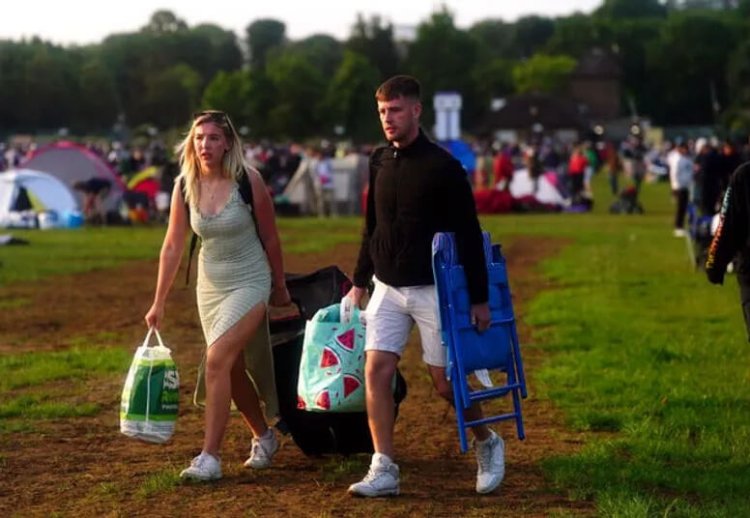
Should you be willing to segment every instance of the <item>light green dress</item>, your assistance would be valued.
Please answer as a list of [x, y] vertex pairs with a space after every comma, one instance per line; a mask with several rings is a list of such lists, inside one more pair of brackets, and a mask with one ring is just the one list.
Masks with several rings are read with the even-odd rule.
[[[243, 317], [252, 308], [259, 303], [267, 304], [271, 286], [270, 268], [253, 220], [252, 208], [244, 203], [237, 187], [232, 190], [225, 206], [216, 215], [202, 215], [196, 206], [190, 206], [190, 219], [193, 230], [201, 239], [196, 290], [198, 308], [205, 340], [209, 347]], [[245, 363], [248, 375], [263, 403], [267, 419], [271, 420], [279, 414], [267, 318], [245, 349]], [[202, 404], [204, 397], [204, 364], [202, 362], [194, 398], [195, 404]]]

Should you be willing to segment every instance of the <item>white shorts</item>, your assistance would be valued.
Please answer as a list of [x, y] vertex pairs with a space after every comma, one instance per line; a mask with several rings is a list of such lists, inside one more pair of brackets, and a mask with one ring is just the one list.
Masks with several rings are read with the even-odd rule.
[[425, 364], [443, 368], [446, 364], [446, 348], [442, 345], [436, 287], [432, 285], [396, 288], [383, 283], [374, 278], [375, 288], [366, 309], [366, 340], [365, 351], [372, 350], [391, 352], [401, 357], [414, 323], [418, 326], [423, 353], [422, 357]]

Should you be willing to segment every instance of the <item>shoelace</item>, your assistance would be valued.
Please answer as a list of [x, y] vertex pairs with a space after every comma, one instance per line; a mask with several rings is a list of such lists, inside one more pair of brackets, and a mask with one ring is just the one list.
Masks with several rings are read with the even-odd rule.
[[370, 467], [367, 474], [364, 478], [363, 481], [370, 483], [376, 479], [379, 472], [379, 471], [372, 467]]
[[253, 442], [251, 450], [251, 456], [254, 458], [259, 457], [267, 457], [267, 450], [262, 444], [259, 440], [253, 439]]
[[387, 473], [387, 469], [383, 468], [378, 468], [370, 466], [367, 474], [362, 481], [370, 483], [377, 479], [380, 474]]
[[202, 469], [206, 466], [203, 465], [207, 462], [208, 459], [203, 455], [200, 455], [193, 459], [193, 460], [191, 464], [193, 467], [199, 468], [197, 469]]
[[492, 456], [492, 442], [487, 443], [489, 444], [478, 446], [478, 453], [477, 457], [480, 471], [484, 472], [489, 470], [491, 464]]

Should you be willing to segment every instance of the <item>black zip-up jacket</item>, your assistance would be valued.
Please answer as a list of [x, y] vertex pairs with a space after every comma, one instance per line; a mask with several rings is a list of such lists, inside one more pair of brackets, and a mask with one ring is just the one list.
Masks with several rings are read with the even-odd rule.
[[737, 272], [739, 283], [750, 283], [750, 236], [748, 232], [750, 224], [750, 161], [739, 166], [731, 177], [721, 208], [720, 223], [709, 248], [705, 269], [710, 282], [722, 285], [727, 266], [736, 255], [738, 259]]
[[445, 150], [427, 138], [420, 129], [419, 136], [410, 144], [402, 149], [391, 146], [377, 148], [370, 157], [370, 176], [366, 218], [361, 248], [353, 279], [355, 286], [365, 287], [374, 273], [379, 280], [394, 287], [428, 285], [435, 284], [432, 269], [432, 240], [435, 232], [454, 232], [460, 261], [466, 272], [470, 300], [472, 304], [488, 302], [488, 281], [481, 232], [473, 196], [466, 174], [460, 163]]

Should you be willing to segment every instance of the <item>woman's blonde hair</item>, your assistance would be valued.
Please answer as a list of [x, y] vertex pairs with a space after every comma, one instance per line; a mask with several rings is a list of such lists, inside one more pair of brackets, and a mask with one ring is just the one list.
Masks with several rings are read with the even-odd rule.
[[228, 115], [222, 111], [214, 110], [205, 110], [195, 114], [189, 131], [184, 140], [177, 145], [175, 151], [179, 158], [181, 172], [177, 180], [181, 182], [183, 177], [185, 181], [185, 188], [184, 192], [185, 202], [196, 205], [200, 195], [199, 178], [201, 168], [199, 158], [194, 145], [194, 137], [196, 129], [199, 125], [209, 122], [214, 124], [221, 128], [230, 147], [224, 155], [222, 173], [226, 178], [233, 177], [238, 183], [242, 174], [246, 174], [248, 166], [245, 160], [241, 140]]

